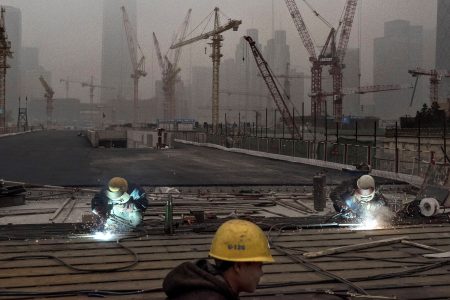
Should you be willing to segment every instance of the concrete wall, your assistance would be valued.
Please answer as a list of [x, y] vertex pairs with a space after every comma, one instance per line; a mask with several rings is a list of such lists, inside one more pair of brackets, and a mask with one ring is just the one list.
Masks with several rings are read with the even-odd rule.
[[[127, 148], [157, 148], [158, 138], [158, 131], [140, 130], [127, 130]], [[169, 147], [172, 147], [174, 138], [173, 133], [164, 131], [162, 134], [162, 143]]]

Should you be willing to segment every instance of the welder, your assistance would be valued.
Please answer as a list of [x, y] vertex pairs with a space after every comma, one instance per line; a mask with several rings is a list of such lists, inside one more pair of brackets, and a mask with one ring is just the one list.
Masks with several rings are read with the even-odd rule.
[[336, 187], [333, 190], [330, 194], [330, 198], [333, 202], [334, 207], [341, 217], [348, 219], [356, 219], [363, 218], [368, 214], [375, 215], [377, 210], [378, 210], [382, 207], [387, 207], [388, 204], [383, 194], [375, 189], [375, 181], [373, 177], [369, 175], [363, 175], [363, 176], [349, 180], [344, 181]]
[[164, 280], [163, 288], [169, 300], [227, 299], [239, 299], [239, 294], [243, 292], [250, 293], [254, 292], [263, 274], [262, 267], [263, 263], [275, 261], [270, 252], [268, 241], [263, 231], [254, 223], [244, 220], [235, 219], [223, 223], [216, 232], [211, 244], [209, 256], [215, 260], [214, 265], [203, 258], [195, 263], [189, 262], [184, 262], [171, 271]]
[[142, 222], [144, 212], [148, 206], [148, 201], [145, 192], [142, 187], [135, 184], [129, 184], [126, 179], [119, 177], [112, 177], [107, 186], [101, 189], [101, 191], [94, 196], [91, 203], [92, 212], [99, 217], [101, 229], [108, 231], [131, 231]]

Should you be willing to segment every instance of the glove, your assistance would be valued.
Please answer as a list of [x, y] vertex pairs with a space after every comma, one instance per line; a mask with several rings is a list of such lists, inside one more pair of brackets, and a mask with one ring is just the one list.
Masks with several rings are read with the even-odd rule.
[[347, 219], [355, 219], [357, 216], [355, 212], [349, 208], [342, 210], [341, 213], [342, 217], [346, 218]]

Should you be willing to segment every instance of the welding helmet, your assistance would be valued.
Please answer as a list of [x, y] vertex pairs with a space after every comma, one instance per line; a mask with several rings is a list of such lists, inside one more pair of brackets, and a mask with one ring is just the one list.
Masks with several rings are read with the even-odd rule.
[[127, 192], [128, 188], [128, 183], [124, 178], [120, 177], [114, 177], [109, 181], [108, 185], [108, 189], [106, 190], [106, 194], [108, 198], [112, 200], [113, 203], [123, 203], [127, 202], [130, 198], [130, 196]]
[[373, 177], [369, 175], [362, 175], [357, 181], [357, 188], [355, 192], [355, 196], [357, 200], [363, 202], [367, 202], [371, 201], [374, 197], [375, 193], [375, 182]]
[[266, 236], [260, 227], [251, 222], [243, 220], [229, 220], [221, 225], [216, 232], [212, 242], [209, 254], [212, 257], [223, 261], [240, 262], [274, 262]]

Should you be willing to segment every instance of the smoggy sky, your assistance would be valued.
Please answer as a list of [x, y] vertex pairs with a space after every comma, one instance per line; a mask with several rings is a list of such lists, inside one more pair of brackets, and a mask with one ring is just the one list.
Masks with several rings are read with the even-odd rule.
[[[223, 48], [224, 58], [232, 58], [239, 39], [250, 28], [257, 28], [260, 33], [260, 41], [264, 46], [272, 34], [272, 28], [286, 30], [288, 42], [291, 47], [291, 65], [305, 72], [309, 72], [309, 60], [283, 0], [137, 0], [138, 40], [147, 58], [147, 70], [150, 74], [141, 80], [141, 99], [153, 96], [153, 82], [161, 77], [153, 46], [152, 31], [156, 32], [163, 52], [169, 47], [173, 33], [178, 30], [188, 9], [192, 8], [190, 30], [197, 26], [217, 5], [227, 17], [243, 20], [238, 32], [228, 31], [223, 34], [225, 40]], [[58, 80], [69, 76], [75, 80], [86, 80], [92, 75], [100, 79], [101, 67], [102, 2], [107, 0], [3, 0], [1, 5], [9, 5], [22, 9], [22, 46], [38, 47], [40, 51], [40, 64], [52, 72], [55, 97], [64, 97], [64, 86]], [[362, 48], [362, 84], [372, 84], [373, 38], [383, 36], [383, 23], [395, 19], [409, 20], [412, 25], [423, 25], [426, 30], [436, 27], [436, 0], [359, 0], [349, 47], [357, 47], [360, 41]], [[189, 80], [191, 66], [200, 65], [211, 66], [210, 51], [205, 55], [206, 40], [184, 47], [180, 63], [182, 79]], [[317, 47], [323, 45], [329, 30], [311, 11], [302, 0], [296, 0]], [[335, 27], [341, 15], [345, 0], [309, 0], [308, 2], [326, 19]], [[72, 86], [71, 95], [87, 102], [88, 91], [78, 86]], [[202, 30], [196, 30], [189, 37], [199, 34]], [[213, 28], [211, 22], [206, 30]], [[359, 41], [359, 31], [362, 37]]]

